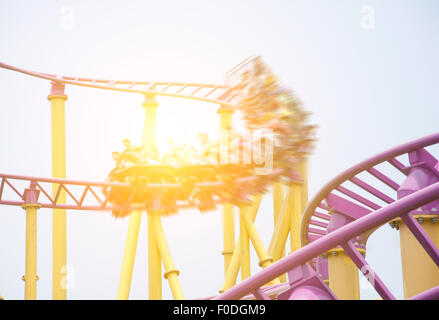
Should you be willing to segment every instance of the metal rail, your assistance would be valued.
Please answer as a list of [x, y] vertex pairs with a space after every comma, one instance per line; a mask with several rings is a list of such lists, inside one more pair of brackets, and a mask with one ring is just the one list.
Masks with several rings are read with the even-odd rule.
[[[63, 179], [34, 177], [6, 174], [0, 174], [0, 205], [24, 206], [25, 202], [25, 193], [27, 189], [35, 190], [39, 193], [40, 199], [36, 204], [43, 208], [54, 208], [76, 210], [103, 210], [107, 211], [116, 210], [142, 210], [146, 209], [146, 205], [132, 204], [123, 207], [112, 205], [107, 197], [98, 189], [115, 187], [119, 189], [126, 189], [134, 193], [136, 189], [128, 183], [95, 182]], [[159, 192], [163, 190], [185, 188], [180, 184], [160, 184], [150, 183], [143, 186], [144, 190], [152, 192]], [[225, 186], [223, 181], [216, 182], [201, 182], [196, 184], [196, 187], [201, 189], [206, 188], [208, 189]], [[198, 203], [187, 202], [177, 203], [177, 208], [182, 209], [197, 208]], [[247, 184], [252, 182], [253, 177], [243, 177], [235, 180], [235, 184]], [[63, 189], [66, 192], [68, 204], [59, 203], [59, 195]], [[50, 197], [52, 186], [55, 186], [57, 191], [55, 197]], [[219, 204], [223, 201], [219, 199], [212, 201], [212, 204]], [[94, 204], [87, 204], [91, 200]], [[10, 194], [6, 194], [7, 189]], [[75, 188], [80, 189], [79, 192]]]
[[[384, 224], [398, 217], [405, 219], [411, 219], [409, 212], [425, 204], [427, 204], [439, 198], [439, 182], [436, 183], [388, 205], [378, 210], [371, 215], [367, 215], [320, 238], [275, 263], [238, 284], [222, 294], [213, 298], [216, 300], [223, 300], [238, 299], [248, 294], [253, 293], [260, 294], [260, 289], [265, 284], [285, 273], [293, 270], [305, 264], [313, 258], [324, 253], [333, 248], [339, 245], [349, 246], [352, 248], [351, 240], [361, 234]], [[439, 267], [439, 250], [423, 232], [411, 230], [418, 240], [434, 261]], [[394, 298], [385, 286], [379, 281], [375, 281], [374, 287], [380, 295], [386, 299], [392, 299]], [[434, 288], [419, 295], [419, 297], [438, 297], [438, 288]], [[357, 254], [351, 257], [358, 267], [366, 261], [363, 258], [355, 259], [359, 257], [357, 250], [352, 250]]]
[[13, 66], [0, 62], [0, 68], [6, 69], [35, 77], [52, 81], [58, 83], [115, 91], [135, 93], [146, 95], [152, 95], [172, 97], [188, 99], [218, 104], [224, 107], [235, 108], [233, 100], [236, 96], [232, 89], [224, 85], [178, 82], [164, 82], [142, 81], [120, 80], [114, 80], [90, 78], [66, 76], [45, 73], [27, 70]]
[[[388, 204], [394, 202], [400, 184], [394, 181], [387, 175], [377, 169], [376, 166], [387, 162], [389, 164], [405, 176], [408, 175], [404, 165], [395, 158], [420, 149], [426, 152], [423, 148], [439, 143], [439, 133], [435, 133], [406, 143], [373, 156], [342, 172], [326, 184], [317, 194], [307, 206], [302, 217], [301, 232], [301, 241], [303, 246], [321, 237], [323, 235], [313, 232], [313, 228], [317, 228], [325, 234], [327, 231], [327, 224], [330, 218], [331, 206], [327, 203], [331, 200], [341, 201], [345, 200], [354, 205], [358, 204], [357, 209], [364, 209], [369, 211], [369, 213], [381, 208], [379, 204], [380, 200]], [[391, 191], [386, 194], [366, 183], [357, 176], [360, 174], [367, 174], [376, 181], [387, 185]], [[354, 192], [350, 186], [342, 185], [348, 182], [353, 183], [364, 191], [367, 197]], [[336, 193], [342, 194], [344, 198], [336, 195]]]

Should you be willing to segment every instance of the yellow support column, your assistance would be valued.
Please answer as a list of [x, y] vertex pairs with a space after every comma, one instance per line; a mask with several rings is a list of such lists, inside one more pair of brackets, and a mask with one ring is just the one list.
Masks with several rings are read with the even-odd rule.
[[37, 219], [36, 215], [37, 207], [31, 205], [24, 205], [26, 212], [26, 269], [24, 278], [25, 284], [25, 300], [35, 300], [36, 296], [37, 266], [37, 229], [36, 227], [37, 223]]
[[[249, 206], [242, 210], [241, 210], [240, 214], [242, 218], [249, 237], [252, 243], [259, 258], [259, 267], [265, 268], [272, 264], [274, 260], [273, 258], [269, 256], [259, 235], [253, 222], [251, 215], [251, 207]], [[281, 282], [277, 278], [270, 282], [270, 284], [277, 284]]]
[[[231, 262], [232, 256], [234, 251], [235, 239], [234, 212], [234, 206], [231, 204], [224, 204], [222, 208], [223, 236], [223, 242], [224, 248], [222, 253], [224, 256], [224, 273], [226, 277], [228, 268]], [[220, 107], [217, 112], [220, 116], [221, 142], [221, 146], [229, 146], [228, 137], [229, 137], [228, 132], [232, 127], [232, 115], [234, 111], [229, 108]]]
[[[135, 259], [142, 212], [140, 211], [133, 211], [130, 215], [130, 219], [129, 223], [120, 279], [118, 293], [118, 299], [128, 299]], [[161, 262], [154, 236], [151, 230], [152, 226], [150, 217], [148, 215], [148, 258], [149, 280], [149, 299], [161, 299]], [[156, 108], [158, 104], [155, 100], [155, 96], [146, 95], [144, 104], [142, 104], [145, 109], [145, 119], [142, 139], [142, 143], [149, 155], [156, 153]]]
[[281, 212], [284, 199], [284, 194], [283, 187], [282, 183], [276, 182], [273, 186], [273, 210], [274, 226], [275, 226], [277, 222]]
[[301, 175], [302, 179], [301, 196], [301, 204], [302, 202], [301, 212], [302, 214], [305, 210], [308, 202], [308, 163], [306, 159], [299, 163], [299, 165], [298, 170]]
[[[162, 299], [161, 260], [158, 245], [156, 241], [156, 237], [154, 236], [155, 228], [151, 215], [147, 213], [148, 217], [147, 221], [148, 223], [148, 283], [149, 299], [154, 300]], [[158, 104], [154, 95], [145, 95], [145, 99], [143, 106], [145, 109], [145, 118], [143, 135], [142, 140], [144, 148], [145, 147], [148, 154], [153, 156], [157, 154], [156, 129], [156, 111]]]
[[[396, 220], [399, 225], [402, 269], [403, 275], [404, 297], [407, 299], [416, 295], [424, 291], [439, 285], [439, 269], [414, 236], [404, 223], [399, 219]], [[439, 247], [439, 223], [438, 221], [439, 215], [415, 215], [415, 217], [431, 240]]]
[[268, 250], [268, 254], [273, 257], [275, 261], [280, 259], [286, 243], [290, 229], [291, 219], [291, 214], [295, 200], [294, 198], [295, 196], [294, 191], [289, 185], [287, 192], [284, 202], [273, 233]]
[[340, 300], [357, 300], [360, 298], [359, 293], [359, 288], [358, 269], [352, 261], [349, 256], [347, 256], [342, 248], [336, 248], [328, 252], [329, 285], [330, 288]]
[[[51, 104], [52, 148], [52, 176], [56, 178], [66, 178], [66, 153], [65, 130], [65, 102], [68, 98], [64, 93], [64, 85], [60, 83], [52, 82], [51, 92], [48, 98]], [[52, 268], [52, 295], [55, 300], [66, 300], [66, 288], [63, 284], [67, 262], [67, 257], [66, 253], [67, 247], [66, 224], [66, 210], [62, 209], [53, 209], [52, 226], [52, 245], [53, 249]], [[66, 193], [62, 189], [58, 197], [57, 203], [62, 204], [66, 202]], [[53, 184], [52, 194], [54, 198], [57, 193], [58, 185]]]
[[37, 282], [38, 278], [37, 273], [37, 210], [41, 206], [37, 203], [39, 191], [35, 190], [34, 185], [30, 188], [25, 190], [23, 199], [24, 198], [25, 203], [22, 207], [26, 212], [26, 246], [25, 269], [25, 274], [22, 279], [25, 281], [25, 300], [35, 300], [37, 291]]
[[[274, 224], [274, 228], [275, 228], [281, 212], [284, 200], [284, 187], [282, 183], [276, 182], [273, 186], [273, 208]], [[286, 274], [282, 274], [279, 278], [281, 282], [286, 282], [287, 278]], [[285, 247], [282, 251], [280, 258], [286, 257], [285, 256]]]
[[148, 281], [149, 285], [148, 287], [149, 297], [150, 300], [158, 300], [162, 299], [162, 295], [161, 264], [161, 259], [158, 246], [156, 241], [155, 230], [156, 226], [154, 224], [152, 214], [147, 213], [148, 223], [148, 271], [149, 277]]
[[[232, 256], [230, 264], [227, 270], [225, 281], [222, 288], [221, 287], [220, 293], [224, 292], [235, 285], [236, 281], [239, 271], [241, 263], [241, 243], [240, 239], [238, 239], [234, 252]], [[250, 216], [253, 222], [255, 221], [256, 217], [262, 198], [263, 197], [259, 195], [253, 198], [250, 210]]]
[[184, 298], [183, 292], [178, 277], [180, 271], [175, 268], [169, 248], [167, 244], [161, 221], [160, 213], [152, 211], [147, 214], [151, 217], [154, 231], [153, 234], [155, 238], [163, 264], [165, 269], [164, 278], [168, 280], [173, 296], [175, 300], [183, 300]]
[[156, 110], [158, 106], [158, 102], [156, 100], [155, 95], [145, 95], [145, 102], [141, 105], [145, 108], [145, 112], [144, 129], [142, 139], [143, 146], [145, 147], [148, 154], [153, 154], [153, 155], [157, 152], [156, 131]]
[[252, 242], [256, 252], [260, 260], [259, 265], [263, 268], [267, 267], [273, 262], [273, 258], [269, 256], [258, 233], [250, 216], [250, 207], [244, 207], [240, 212], [240, 217], [241, 217], [248, 234], [248, 235]]
[[224, 256], [224, 274], [227, 275], [227, 270], [231, 262], [232, 257], [235, 249], [235, 241], [234, 218], [234, 206], [231, 204], [224, 204], [222, 208], [223, 235], [223, 249], [222, 253]]
[[245, 224], [245, 220], [244, 216], [245, 216], [247, 210], [249, 210], [249, 206], [241, 206], [240, 209], [240, 253], [241, 259], [240, 257], [241, 263], [241, 280], [245, 280], [249, 277], [251, 273], [250, 268], [250, 255], [249, 236]]
[[299, 249], [301, 245], [300, 232], [301, 217], [302, 213], [303, 203], [302, 201], [303, 199], [302, 195], [303, 187], [301, 183], [292, 183], [289, 188], [290, 188], [291, 198], [291, 204], [290, 229], [290, 241], [291, 253]]
[[127, 300], [129, 296], [135, 257], [139, 232], [142, 212], [140, 210], [136, 210], [131, 213], [129, 223], [126, 243], [125, 246], [123, 261], [120, 277], [117, 299], [122, 300]]

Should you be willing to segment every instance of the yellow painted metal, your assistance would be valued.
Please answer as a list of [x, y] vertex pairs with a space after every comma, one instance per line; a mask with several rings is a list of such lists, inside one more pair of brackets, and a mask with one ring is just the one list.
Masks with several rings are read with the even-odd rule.
[[[149, 298], [153, 300], [157, 300], [162, 298], [161, 260], [156, 240], [154, 235], [155, 229], [154, 231], [155, 226], [153, 224], [152, 218], [148, 213], [148, 284]], [[157, 152], [156, 129], [156, 110], [158, 106], [158, 102], [156, 100], [155, 95], [145, 95], [145, 99], [143, 106], [145, 109], [145, 114], [144, 129], [142, 139], [143, 145], [149, 155], [155, 155]]]
[[[235, 285], [237, 277], [239, 272], [241, 261], [241, 242], [238, 238], [235, 248], [229, 267], [227, 270], [225, 281], [222, 288], [221, 288], [220, 292], [223, 292]], [[254, 222], [263, 196], [258, 195], [253, 198], [250, 210], [250, 217]]]
[[175, 267], [172, 258], [165, 236], [161, 222], [161, 217], [159, 213], [153, 211], [148, 213], [151, 217], [154, 228], [154, 233], [157, 245], [159, 249], [160, 256], [163, 262], [164, 267], [165, 271], [164, 276], [169, 282], [172, 293], [175, 300], [183, 300], [184, 298], [183, 292], [178, 278], [179, 272]]
[[358, 269], [349, 257], [345, 254], [344, 250], [339, 247], [328, 252], [329, 286], [338, 298], [342, 300], [357, 300], [360, 298], [359, 293], [359, 286]]
[[[284, 200], [284, 187], [282, 183], [276, 182], [278, 183], [274, 183], [273, 188], [273, 209], [274, 223], [274, 227], [276, 226], [282, 207]], [[279, 278], [281, 282], [286, 282], [287, 280], [286, 274], [282, 274]], [[285, 247], [282, 251], [280, 258], [283, 258], [285, 255]]]
[[271, 239], [270, 244], [268, 250], [268, 254], [273, 257], [275, 261], [280, 259], [286, 243], [290, 229], [291, 214], [293, 206], [294, 196], [295, 196], [290, 184], [288, 187], [286, 196], [279, 216], [277, 221], [273, 235]]
[[[53, 299], [58, 300], [65, 300], [67, 296], [66, 292], [66, 288], [63, 284], [63, 279], [66, 275], [65, 273], [67, 262], [67, 239], [66, 230], [67, 226], [66, 219], [66, 209], [53, 209], [52, 224], [52, 246], [53, 250], [52, 269], [52, 291]], [[63, 94], [52, 94], [47, 97], [51, 104], [52, 148], [52, 176], [56, 178], [66, 178], [66, 156], [65, 133], [65, 103], [67, 96]], [[64, 190], [61, 190], [57, 203], [62, 204], [66, 202], [66, 194]], [[54, 198], [57, 193], [58, 185], [53, 183], [52, 193]], [[57, 84], [53, 84], [55, 87]]]
[[[404, 297], [409, 298], [431, 288], [439, 285], [439, 269], [428, 254], [425, 251], [404, 223], [399, 220], [401, 255], [402, 270], [403, 274]], [[438, 221], [439, 215], [415, 215], [416, 218], [422, 221], [421, 226], [430, 239], [439, 247], [439, 223]]]
[[[231, 262], [232, 256], [234, 251], [235, 241], [234, 209], [234, 206], [231, 204], [224, 204], [222, 208], [223, 236], [223, 250], [222, 254], [224, 255], [224, 273], [226, 277], [228, 268]], [[228, 145], [228, 132], [232, 127], [232, 115], [234, 111], [229, 108], [220, 107], [217, 112], [220, 116], [221, 142], [221, 146]]]
[[245, 227], [250, 238], [252, 242], [256, 252], [260, 260], [259, 265], [264, 268], [268, 266], [273, 262], [273, 258], [268, 256], [267, 252], [262, 241], [250, 216], [250, 207], [244, 207], [240, 212], [240, 216], [241, 216]]
[[302, 184], [297, 183], [293, 183], [290, 185], [291, 201], [290, 230], [290, 241], [291, 253], [299, 249], [301, 245], [300, 232], [301, 219], [302, 211], [302, 201], [303, 199], [302, 194], [303, 188]]
[[223, 247], [224, 249], [222, 253], [224, 256], [224, 274], [227, 275], [227, 270], [231, 262], [232, 257], [235, 247], [235, 241], [234, 210], [234, 206], [231, 204], [224, 204], [222, 208], [223, 235]]
[[245, 280], [249, 277], [251, 273], [250, 268], [250, 254], [249, 237], [245, 223], [244, 217], [249, 208], [250, 207], [245, 205], [240, 207], [240, 253], [241, 259], [240, 257], [241, 265], [241, 280]]
[[[259, 258], [259, 266], [265, 268], [272, 264], [274, 260], [273, 258], [269, 256], [259, 235], [257, 231], [252, 218], [250, 215], [251, 208], [248, 207], [240, 211], [240, 216], [241, 216], [248, 234], [248, 235]], [[270, 284], [277, 284], [281, 282], [277, 278], [270, 282]]]
[[284, 199], [284, 195], [283, 184], [278, 182], [275, 182], [273, 186], [273, 214], [274, 222], [275, 226], [280, 214], [282, 207]]
[[162, 271], [161, 263], [161, 259], [156, 239], [155, 232], [155, 227], [154, 222], [151, 214], [147, 213], [148, 219], [148, 273], [149, 275], [148, 284], [149, 300], [158, 300], [162, 299], [162, 288], [161, 269]]
[[117, 298], [121, 300], [127, 300], [129, 297], [131, 283], [134, 264], [136, 252], [138, 237], [140, 226], [142, 212], [140, 210], [136, 210], [131, 213], [128, 227], [127, 238], [125, 246], [124, 255], [121, 272]]
[[143, 145], [146, 149], [149, 154], [153, 154], [157, 152], [156, 131], [156, 108], [158, 107], [158, 103], [156, 100], [154, 95], [146, 95], [144, 103], [142, 105], [145, 109], [144, 131], [143, 132], [142, 141]]
[[37, 282], [38, 278], [37, 273], [37, 210], [39, 207], [39, 205], [33, 204], [27, 204], [22, 207], [26, 210], [26, 239], [25, 276], [22, 278], [25, 282], [25, 300], [35, 300], [37, 291]]
[[[141, 221], [141, 211], [135, 211], [131, 213], [130, 218], [123, 260], [118, 293], [118, 299], [128, 299], [137, 246], [138, 237]], [[153, 226], [150, 218], [148, 214], [148, 245], [149, 295], [149, 299], [161, 299], [162, 295], [161, 282], [161, 262], [154, 234]], [[144, 103], [142, 105], [145, 109], [145, 119], [142, 139], [142, 143], [150, 155], [156, 153], [156, 108], [158, 104], [155, 99], [155, 95], [146, 95]]]
[[304, 212], [308, 202], [308, 164], [307, 160], [302, 160], [304, 161], [300, 162], [298, 167], [302, 180], [301, 202], [302, 204], [301, 213], [303, 213]]
[[217, 112], [220, 116], [220, 129], [223, 130], [227, 130], [232, 128], [232, 116], [234, 112], [234, 110], [230, 108], [224, 107], [221, 106], [217, 111]]

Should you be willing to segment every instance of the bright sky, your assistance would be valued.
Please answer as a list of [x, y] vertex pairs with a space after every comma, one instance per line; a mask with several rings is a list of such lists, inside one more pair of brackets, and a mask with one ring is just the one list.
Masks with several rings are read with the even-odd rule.
[[[310, 195], [315, 194], [322, 185], [345, 168], [387, 148], [436, 131], [439, 114], [437, 88], [439, 45], [439, 3], [434, 0], [378, 0], [246, 1], [56, 1], [34, 2], [20, 0], [0, 2], [0, 62], [43, 72], [101, 78], [184, 81], [222, 83], [225, 71], [250, 55], [260, 54], [287, 85], [294, 89], [314, 115], [313, 120], [319, 125], [317, 149], [311, 159], [310, 178]], [[74, 179], [103, 181], [113, 166], [111, 151], [121, 150], [124, 137], [140, 142], [144, 116], [141, 96], [75, 87], [67, 87], [67, 177]], [[47, 177], [51, 175], [50, 115], [48, 82], [1, 69], [0, 84], [2, 89], [0, 121], [0, 172]], [[115, 220], [109, 213], [69, 212], [68, 217], [68, 264], [73, 276], [68, 294], [69, 299], [114, 299], [116, 295], [128, 220]], [[223, 284], [221, 217], [218, 211], [209, 213], [186, 212], [164, 220], [164, 227], [186, 297], [193, 298], [214, 295]], [[22, 208], [1, 207], [0, 238], [0, 291], [6, 299], [22, 299], [25, 287], [20, 277], [24, 274], [25, 217]], [[190, 138], [202, 131], [215, 135], [219, 125], [215, 105], [160, 98], [158, 113], [158, 140]], [[368, 245], [368, 260], [398, 297], [402, 297], [398, 234], [386, 226], [374, 235]], [[38, 217], [38, 298], [51, 298], [51, 210], [40, 210]], [[144, 218], [140, 235], [131, 293], [133, 299], [147, 298], [146, 222]], [[271, 234], [271, 201], [268, 195], [264, 200], [256, 225], [267, 244]], [[372, 6], [375, 11], [375, 29], [362, 29], [363, 6]], [[361, 292], [363, 298], [375, 297], [366, 286]], [[163, 296], [170, 298], [170, 291], [165, 283]], [[254, 262], [253, 271], [259, 269]]]

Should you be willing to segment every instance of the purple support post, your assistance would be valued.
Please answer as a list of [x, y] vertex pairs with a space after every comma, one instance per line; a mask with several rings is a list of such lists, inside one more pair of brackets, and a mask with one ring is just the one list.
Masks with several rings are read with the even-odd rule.
[[[398, 199], [405, 197], [410, 194], [435, 183], [439, 181], [439, 171], [435, 168], [438, 162], [433, 156], [423, 149], [421, 149], [409, 153], [410, 166], [406, 167], [405, 169], [408, 173], [407, 177], [403, 183], [397, 191]], [[426, 211], [436, 211], [439, 207], [439, 200], [437, 200], [425, 205], [423, 208]]]
[[410, 298], [409, 300], [439, 300], [439, 286], [437, 286], [435, 287], [430, 289], [419, 294], [415, 296]]
[[30, 187], [25, 189], [22, 197], [24, 202], [24, 205], [38, 205], [38, 200], [40, 192], [40, 190], [36, 189], [36, 182], [31, 182], [30, 185]]
[[337, 298], [327, 285], [309, 265], [308, 263], [294, 268], [288, 271], [288, 278], [290, 285], [290, 289], [289, 289], [278, 296], [279, 300], [336, 300]]
[[377, 227], [405, 213], [439, 198], [439, 182], [435, 184], [388, 205], [387, 206], [348, 224], [305, 246], [276, 262], [233, 287], [225, 292], [214, 298], [219, 300], [238, 299], [246, 294], [255, 290], [286, 272], [303, 264], [315, 257], [337, 246], [350, 240], [360, 234]]
[[257, 290], [253, 292], [253, 296], [254, 295], [256, 299], [261, 300], [271, 300], [271, 298], [260, 288], [257, 289]]

